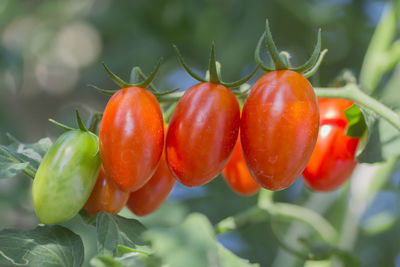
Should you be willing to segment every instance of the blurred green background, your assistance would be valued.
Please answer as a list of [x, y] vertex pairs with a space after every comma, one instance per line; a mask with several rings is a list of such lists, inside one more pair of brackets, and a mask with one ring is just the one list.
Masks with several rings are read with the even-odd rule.
[[[34, 142], [45, 135], [54, 139], [60, 132], [46, 120], [51, 117], [71, 126], [73, 122], [73, 110], [78, 107], [86, 118], [91, 111], [101, 111], [109, 98], [86, 86], [91, 83], [105, 89], [117, 89], [106, 74], [101, 64], [102, 60], [116, 73], [127, 80], [132, 66], [139, 66], [148, 74], [161, 55], [165, 59], [155, 84], [162, 89], [180, 88], [185, 90], [196, 82], [186, 74], [178, 64], [171, 44], [176, 44], [186, 59], [199, 73], [203, 73], [208, 63], [208, 55], [211, 42], [215, 41], [218, 60], [222, 63], [222, 74], [225, 80], [235, 80], [251, 71], [255, 64], [253, 58], [254, 48], [264, 28], [265, 18], [269, 19], [275, 41], [280, 49], [290, 51], [294, 65], [301, 64], [310, 55], [315, 43], [318, 28], [322, 28], [323, 44], [329, 51], [317, 75], [311, 80], [314, 85], [328, 85], [345, 67], [358, 74], [369, 41], [385, 5], [386, 1], [336, 0], [323, 1], [313, 0], [270, 0], [266, 1], [212, 0], [187, 1], [183, 0], [138, 0], [132, 1], [82, 0], [0, 0], [0, 143], [7, 143], [6, 132], [11, 133], [23, 142]], [[398, 190], [400, 174], [395, 172], [384, 189], [360, 216], [359, 237], [354, 246], [354, 254], [361, 259], [363, 266], [400, 266], [400, 228], [397, 223], [399, 216], [399, 196], [392, 191]], [[195, 211], [204, 213], [214, 223], [254, 205], [257, 197], [240, 197], [234, 194], [220, 177], [204, 187], [191, 189], [178, 185], [174, 190], [167, 204], [159, 211], [143, 220], [147, 226], [179, 223], [187, 213]], [[265, 266], [303, 266], [303, 261], [284, 252], [278, 244], [267, 223], [260, 223], [219, 237], [219, 241], [234, 253]], [[0, 229], [8, 227], [27, 229], [33, 228], [37, 223], [31, 203], [30, 180], [23, 176], [0, 181]], [[276, 194], [277, 200], [306, 205], [323, 213], [336, 227], [340, 228], [344, 212], [349, 205], [347, 194], [349, 186], [330, 194], [316, 194], [307, 190], [300, 180], [290, 188]], [[294, 229], [288, 224], [286, 229], [294, 240], [305, 231], [299, 223]], [[382, 214], [387, 215], [383, 221], [374, 217]], [[367, 224], [372, 217], [379, 222]], [[367, 175], [360, 171], [359, 178]], [[260, 76], [260, 71], [254, 79]]]

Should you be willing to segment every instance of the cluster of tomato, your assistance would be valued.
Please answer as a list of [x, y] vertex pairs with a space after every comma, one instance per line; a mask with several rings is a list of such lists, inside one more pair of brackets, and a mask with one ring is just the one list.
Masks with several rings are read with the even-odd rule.
[[342, 112], [352, 104], [344, 100], [320, 100], [319, 107], [312, 86], [301, 72], [310, 72], [315, 62], [295, 70], [272, 54], [276, 67], [263, 76], [253, 85], [241, 111], [237, 96], [227, 87], [234, 87], [247, 81], [252, 75], [236, 83], [221, 82], [212, 51], [208, 78], [204, 79], [194, 74], [186, 65], [178, 52], [179, 58], [186, 70], [201, 82], [187, 90], [178, 102], [166, 130], [161, 109], [156, 97], [141, 84], [126, 86], [113, 94], [104, 111], [98, 137], [85, 129], [78, 115], [79, 130], [72, 129], [60, 136], [45, 156], [37, 172], [33, 186], [33, 199], [36, 212], [40, 220], [45, 223], [58, 223], [71, 218], [83, 207], [86, 212], [92, 215], [102, 210], [111, 213], [118, 213], [125, 205], [134, 213], [141, 216], [151, 213], [163, 203], [172, 189], [176, 180], [188, 187], [200, 186], [209, 182], [222, 172], [228, 184], [239, 194], [248, 195], [256, 193], [261, 187], [271, 190], [282, 190], [291, 185], [303, 171], [306, 183], [315, 190], [334, 190], [343, 183], [355, 166], [354, 155], [358, 140], [347, 137], [345, 133], [347, 122]]

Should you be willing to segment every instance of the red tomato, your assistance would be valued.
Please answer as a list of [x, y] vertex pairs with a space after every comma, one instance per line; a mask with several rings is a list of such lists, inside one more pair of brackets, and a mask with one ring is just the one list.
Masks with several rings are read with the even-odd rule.
[[112, 180], [108, 178], [102, 165], [95, 185], [88, 200], [87, 201], [84, 207], [84, 209], [88, 214], [93, 215], [101, 211], [104, 211], [108, 213], [117, 214], [125, 205], [127, 201], [129, 196], [129, 192], [125, 192], [120, 190], [117, 186]]
[[353, 102], [349, 100], [341, 99], [318, 99], [318, 103], [320, 112], [320, 125], [328, 123], [339, 125], [342, 127], [347, 127], [347, 120], [345, 116], [344, 111], [352, 105], [353, 105]]
[[211, 83], [200, 83], [187, 90], [181, 99], [180, 99], [172, 117], [168, 129], [166, 143], [166, 149], [167, 161], [171, 171], [180, 182], [187, 186], [200, 186], [210, 181], [220, 173], [227, 163], [235, 145], [240, 125], [240, 113], [239, 104], [235, 96], [229, 89], [222, 85]]
[[241, 140], [243, 152], [249, 171], [259, 184], [270, 190], [282, 190], [291, 185], [301, 173], [305, 167], [311, 154], [317, 138], [319, 122], [319, 112], [315, 95], [311, 84], [300, 74], [293, 71], [282, 70], [271, 72], [263, 76], [254, 84], [243, 108], [241, 123]]
[[356, 149], [360, 138], [352, 138], [345, 135], [347, 122], [344, 118], [344, 110], [354, 104], [350, 101], [339, 99], [319, 99], [319, 103], [321, 115], [321, 124], [317, 142], [311, 157], [303, 173], [303, 177], [306, 184], [315, 191], [329, 191], [337, 189], [340, 186], [349, 178], [357, 163], [355, 160]]
[[149, 181], [141, 188], [137, 191], [130, 193], [129, 199], [127, 203], [127, 207], [135, 214], [139, 216], [144, 216], [149, 214], [153, 212], [162, 205], [167, 198], [173, 187], [175, 183], [175, 179], [168, 167], [165, 157], [165, 153], [164, 152], [161, 158], [160, 163], [155, 173]]
[[134, 191], [143, 186], [154, 173], [160, 159], [163, 149], [164, 136], [163, 135], [163, 122], [162, 113], [158, 102], [154, 95], [145, 89], [138, 87], [129, 87], [120, 90], [113, 95], [109, 101], [104, 112], [100, 128], [99, 139], [100, 152], [105, 171], [109, 176], [118, 186], [122, 191]]
[[179, 102], [172, 116], [169, 126], [166, 138], [166, 156], [169, 167], [176, 178], [183, 184], [190, 187], [202, 185], [210, 181], [218, 175], [223, 169], [227, 163], [235, 145], [240, 125], [240, 111], [238, 101], [232, 92], [223, 85], [211, 83], [200, 83], [187, 90]]
[[255, 182], [247, 168], [243, 155], [241, 146], [240, 137], [238, 139], [231, 157], [227, 164], [222, 173], [225, 180], [232, 189], [237, 193], [241, 195], [252, 195], [260, 190], [260, 186]]

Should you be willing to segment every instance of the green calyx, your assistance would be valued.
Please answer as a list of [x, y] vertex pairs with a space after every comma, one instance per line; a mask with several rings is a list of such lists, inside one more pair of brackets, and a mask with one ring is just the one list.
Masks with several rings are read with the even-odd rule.
[[193, 72], [185, 62], [182, 56], [177, 47], [177, 46], [173, 45], [176, 51], [179, 61], [188, 74], [195, 79], [201, 82], [209, 82], [223, 85], [229, 88], [233, 88], [238, 87], [247, 82], [255, 74], [258, 69], [258, 65], [250, 74], [237, 81], [233, 82], [226, 82], [222, 81], [220, 72], [221, 66], [216, 60], [215, 51], [215, 46], [213, 41], [211, 48], [209, 63], [209, 66], [206, 77], [203, 78]]
[[[102, 62], [103, 66], [107, 73], [116, 84], [122, 88], [131, 87], [137, 87], [146, 88], [153, 93], [156, 97], [166, 95], [179, 90], [178, 88], [171, 90], [161, 91], [156, 88], [152, 83], [161, 65], [163, 58], [160, 59], [149, 76], [146, 76], [139, 67], [133, 67], [130, 76], [130, 83], [126, 82], [114, 73], [106, 66], [104, 62]], [[119, 90], [105, 90], [98, 87], [94, 85], [88, 85], [91, 87], [107, 95], [112, 95]]]
[[[319, 29], [317, 38], [317, 42], [313, 52], [309, 59], [302, 65], [297, 67], [292, 67], [290, 60], [290, 56], [288, 52], [284, 51], [279, 53], [277, 48], [273, 40], [272, 35], [270, 29], [268, 20], [266, 20], [266, 26], [265, 31], [260, 38], [255, 51], [255, 59], [256, 61], [264, 71], [269, 72], [279, 70], [290, 70], [295, 71], [301, 73], [304, 77], [308, 78], [312, 76], [318, 69], [324, 57], [328, 50], [327, 49], [321, 50], [321, 30]], [[261, 47], [264, 40], [268, 51], [274, 64], [274, 67], [266, 66], [263, 62], [260, 55], [261, 51]]]
[[75, 111], [77, 126], [78, 124], [78, 128], [74, 128], [61, 123], [56, 121], [52, 119], [49, 119], [49, 121], [65, 131], [78, 130], [78, 129], [82, 131], [88, 132], [89, 131], [95, 133], [98, 124], [102, 117], [102, 114], [97, 112], [93, 113], [90, 117], [87, 123], [86, 127], [83, 122], [79, 112], [77, 108]]

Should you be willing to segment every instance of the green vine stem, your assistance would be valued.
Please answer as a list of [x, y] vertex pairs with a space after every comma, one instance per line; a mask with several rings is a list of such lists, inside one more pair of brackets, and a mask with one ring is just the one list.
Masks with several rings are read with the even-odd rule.
[[[321, 215], [325, 213], [333, 204], [338, 198], [336, 194], [332, 193], [318, 193], [312, 192], [308, 197], [302, 205], [303, 207], [311, 210], [316, 212]], [[300, 266], [304, 263], [304, 259], [298, 257], [298, 256], [291, 253], [287, 250], [281, 246], [277, 252], [274, 260], [271, 266], [276, 267], [284, 266], [289, 267]], [[290, 226], [286, 229], [286, 233], [282, 241], [282, 242], [287, 243], [291, 243], [298, 242], [300, 236], [305, 237], [310, 237], [312, 234], [311, 229], [302, 224], [298, 224], [293, 221]]]
[[316, 95], [321, 98], [341, 98], [351, 100], [360, 105], [372, 111], [384, 119], [397, 129], [400, 131], [400, 119], [399, 115], [389, 108], [377, 100], [369, 96], [360, 90], [358, 86], [354, 83], [350, 83], [343, 87], [339, 88], [315, 88]]
[[242, 228], [255, 223], [264, 222], [268, 220], [268, 214], [262, 209], [257, 206], [253, 207], [235, 215], [227, 217], [221, 221], [215, 226], [215, 230], [216, 234], [222, 234], [226, 232], [231, 231]]
[[265, 221], [273, 217], [295, 219], [305, 223], [315, 229], [326, 242], [333, 244], [337, 241], [338, 236], [336, 231], [332, 225], [319, 214], [313, 210], [296, 205], [287, 203], [275, 202], [272, 201], [272, 191], [263, 190], [260, 192], [258, 206], [238, 214], [234, 216], [228, 217], [218, 223], [215, 228], [218, 234], [222, 233], [242, 227], [250, 223]]
[[285, 203], [270, 203], [272, 204], [262, 208], [269, 213], [274, 216], [295, 219], [303, 222], [315, 229], [319, 233], [323, 239], [329, 243], [333, 244], [337, 241], [338, 235], [336, 231], [332, 225], [325, 219], [319, 214], [307, 208], [301, 206]]

